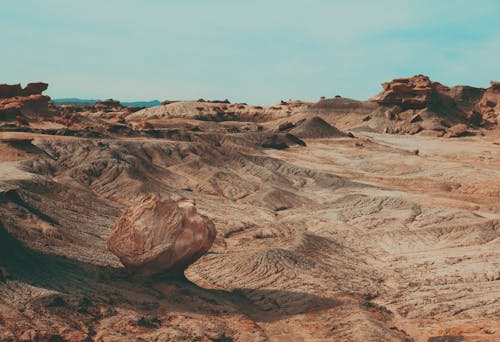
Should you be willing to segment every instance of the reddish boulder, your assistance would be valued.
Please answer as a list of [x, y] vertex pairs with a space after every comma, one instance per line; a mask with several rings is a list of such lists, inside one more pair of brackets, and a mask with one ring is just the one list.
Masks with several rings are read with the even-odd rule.
[[195, 206], [194, 201], [185, 199], [177, 202], [170, 199], [163, 199], [157, 194], [151, 194], [141, 198], [121, 215], [114, 227], [108, 241], [108, 247], [110, 251], [119, 257], [125, 268], [133, 273], [143, 276], [149, 276], [166, 272], [179, 273], [209, 250], [216, 236], [216, 230], [214, 224], [209, 218], [198, 213]]

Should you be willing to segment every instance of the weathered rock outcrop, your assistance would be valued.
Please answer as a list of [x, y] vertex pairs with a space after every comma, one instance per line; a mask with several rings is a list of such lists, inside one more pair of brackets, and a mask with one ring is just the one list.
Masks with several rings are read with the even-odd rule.
[[110, 107], [123, 107], [120, 102], [120, 101], [112, 99], [108, 99], [106, 100], [98, 100], [94, 105], [95, 108], [102, 109], [106, 109]]
[[23, 89], [20, 84], [8, 85], [10, 84], [0, 84], [0, 98], [8, 98], [20, 96], [27, 96], [40, 94], [48, 88], [48, 84], [41, 82], [31, 83], [27, 84], [25, 88]]
[[[437, 82], [432, 82], [427, 76], [419, 75], [408, 78], [401, 78], [382, 84], [384, 90], [369, 101], [379, 104], [382, 108], [393, 106], [397, 108], [399, 112], [396, 117], [390, 117], [391, 120], [398, 120], [404, 117], [415, 115], [417, 110], [423, 110], [430, 115], [420, 115], [424, 122], [425, 129], [443, 129], [437, 126], [435, 120], [444, 119], [448, 121], [448, 127], [454, 124], [461, 123], [475, 127], [491, 123], [496, 123], [500, 112], [500, 83], [492, 81], [489, 89], [461, 85], [449, 87]], [[400, 132], [409, 132], [398, 123], [394, 123], [389, 131]]]
[[18, 84], [13, 85], [3, 84], [0, 85], [0, 120], [7, 121], [12, 120], [19, 116], [42, 115], [48, 114], [50, 97], [40, 94], [47, 89], [48, 85], [47, 83], [37, 82], [39, 83], [29, 83], [24, 89]]
[[48, 89], [48, 84], [46, 83], [41, 82], [37, 82], [35, 83], [31, 83], [27, 84], [25, 88], [24, 87], [22, 96], [27, 96], [39, 94]]
[[500, 82], [490, 81], [491, 87], [486, 90], [483, 95], [481, 99], [477, 104], [476, 108], [478, 113], [482, 116], [483, 120], [493, 123], [497, 123], [500, 124]]
[[126, 268], [133, 273], [143, 276], [149, 276], [169, 271], [179, 273], [209, 250], [216, 236], [216, 230], [214, 224], [209, 218], [198, 213], [192, 200], [183, 200], [176, 202], [170, 199], [163, 199], [157, 194], [152, 194], [143, 197], [123, 213], [116, 223], [108, 241], [108, 247], [111, 252], [118, 256]]
[[400, 106], [404, 109], [418, 109], [426, 107], [431, 102], [432, 87], [432, 83], [428, 77], [423, 75], [419, 75], [409, 78], [401, 78], [395, 79], [391, 82], [382, 83], [383, 91], [371, 99], [371, 101], [384, 105], [396, 105]]
[[493, 90], [500, 91], [500, 82], [492, 81], [490, 81], [491, 89]]

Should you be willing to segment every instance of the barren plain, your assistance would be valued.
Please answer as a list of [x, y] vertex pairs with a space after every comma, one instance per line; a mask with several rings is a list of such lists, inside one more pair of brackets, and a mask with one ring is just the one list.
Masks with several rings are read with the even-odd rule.
[[[290, 101], [265, 107], [206, 100], [170, 102], [151, 108], [129, 108], [108, 100], [85, 108], [70, 105], [56, 106], [25, 93], [5, 94], [0, 99], [0, 287], [0, 341], [492, 341], [500, 341], [500, 130], [497, 123], [500, 106], [500, 88], [494, 81], [489, 89], [443, 86], [420, 75], [384, 84], [383, 92], [367, 102], [336, 97], [313, 103]], [[177, 202], [188, 198], [200, 214], [214, 222], [217, 234], [209, 251], [185, 268], [184, 275], [160, 274], [145, 278], [132, 275], [106, 246], [116, 221], [139, 197], [153, 193]]]

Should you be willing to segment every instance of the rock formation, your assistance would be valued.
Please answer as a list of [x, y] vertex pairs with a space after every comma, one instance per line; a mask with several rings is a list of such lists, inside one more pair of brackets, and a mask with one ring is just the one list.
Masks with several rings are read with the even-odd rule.
[[432, 83], [428, 77], [423, 75], [419, 75], [409, 78], [401, 78], [395, 79], [391, 82], [382, 83], [383, 91], [370, 100], [383, 105], [398, 105], [405, 109], [418, 109], [426, 107], [430, 103], [432, 91]]
[[8, 98], [18, 96], [20, 96], [22, 92], [22, 88], [21, 88], [20, 84], [11, 85], [5, 84], [0, 84], [0, 98]]
[[95, 108], [98, 109], [104, 109], [116, 107], [122, 108], [123, 107], [119, 101], [112, 99], [108, 99], [106, 100], [98, 100], [94, 105]]
[[48, 88], [48, 84], [46, 83], [41, 82], [37, 82], [35, 83], [30, 83], [23, 89], [23, 93], [22, 96], [27, 96], [40, 94]]
[[211, 220], [197, 212], [195, 205], [191, 200], [183, 200], [176, 202], [170, 199], [162, 199], [155, 193], [142, 198], [122, 214], [115, 225], [108, 241], [108, 247], [111, 252], [118, 256], [126, 268], [132, 272], [144, 276], [148, 276], [169, 271], [180, 272], [204, 254], [209, 250], [216, 236], [215, 226]]
[[490, 81], [491, 87], [486, 90], [483, 95], [480, 101], [478, 102], [476, 107], [477, 111], [482, 117], [485, 121], [493, 123], [500, 124], [500, 82]]
[[15, 119], [17, 117], [39, 115], [44, 115], [48, 114], [50, 97], [40, 94], [47, 89], [48, 85], [47, 83], [37, 82], [39, 83], [29, 83], [24, 89], [18, 84], [13, 85], [3, 84], [0, 85], [0, 121], [7, 121]]

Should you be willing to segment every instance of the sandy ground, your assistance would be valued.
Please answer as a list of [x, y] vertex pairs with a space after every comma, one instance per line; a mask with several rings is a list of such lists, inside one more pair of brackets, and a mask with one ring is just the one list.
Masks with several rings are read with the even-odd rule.
[[[0, 175], [2, 239], [1, 265], [9, 275], [0, 284], [0, 340], [46, 339], [56, 336], [70, 340], [116, 341], [120, 340], [283, 341], [426, 341], [433, 336], [450, 335], [463, 336], [465, 341], [500, 341], [500, 132], [490, 130], [486, 135], [454, 139], [362, 133], [356, 138], [306, 140], [307, 146], [281, 150], [237, 149], [232, 140], [222, 140], [220, 144], [139, 138], [121, 139], [91, 139], [24, 133], [2, 133]], [[214, 220], [219, 234], [210, 252], [186, 270], [187, 280], [158, 279], [144, 283], [126, 276], [117, 258], [106, 249], [105, 242], [116, 219], [137, 195], [153, 191], [176, 197], [195, 198], [200, 211]]]

